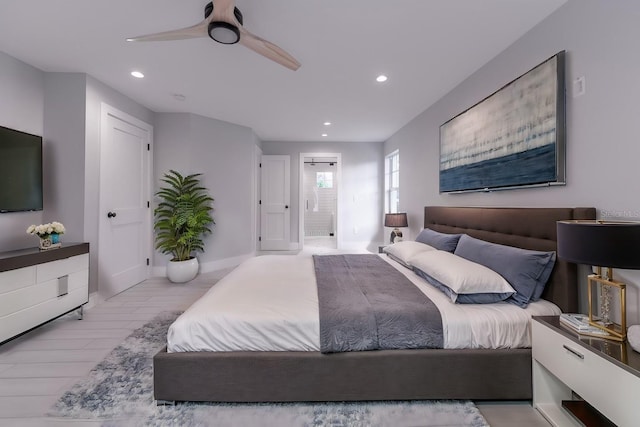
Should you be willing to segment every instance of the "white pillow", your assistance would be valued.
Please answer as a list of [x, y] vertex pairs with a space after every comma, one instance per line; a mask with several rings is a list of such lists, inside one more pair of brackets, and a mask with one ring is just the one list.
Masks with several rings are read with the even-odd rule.
[[494, 271], [480, 264], [475, 263], [446, 251], [437, 250], [417, 254], [409, 260], [409, 264], [425, 273], [450, 289], [456, 294], [485, 294], [489, 293], [504, 294], [512, 294], [516, 292], [504, 278]]
[[436, 249], [426, 244], [414, 241], [401, 241], [387, 246], [383, 248], [383, 252], [384, 252], [393, 259], [407, 267], [410, 268], [409, 259], [420, 253], [427, 251], [435, 251]]

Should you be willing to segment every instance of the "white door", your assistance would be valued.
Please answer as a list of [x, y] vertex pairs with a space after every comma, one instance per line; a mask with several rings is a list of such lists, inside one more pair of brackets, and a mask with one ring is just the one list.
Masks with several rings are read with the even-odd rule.
[[149, 259], [151, 255], [151, 210], [149, 206], [150, 198], [150, 151], [152, 139], [152, 126], [102, 103], [100, 153], [100, 172], [99, 251], [98, 255], [99, 291], [101, 297], [108, 298], [148, 278], [149, 274]]
[[290, 155], [263, 155], [261, 163], [261, 225], [260, 229], [261, 235], [261, 250], [290, 250]]

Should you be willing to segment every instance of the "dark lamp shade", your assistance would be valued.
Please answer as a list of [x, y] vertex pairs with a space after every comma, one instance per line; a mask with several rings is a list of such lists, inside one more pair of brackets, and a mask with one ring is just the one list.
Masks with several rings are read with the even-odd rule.
[[389, 214], [385, 214], [385, 218], [384, 227], [393, 227], [395, 228], [400, 227], [408, 227], [407, 213], [391, 213]]
[[601, 267], [629, 269], [640, 269], [640, 222], [572, 221], [558, 221], [557, 226], [557, 253], [559, 258], [575, 263]]

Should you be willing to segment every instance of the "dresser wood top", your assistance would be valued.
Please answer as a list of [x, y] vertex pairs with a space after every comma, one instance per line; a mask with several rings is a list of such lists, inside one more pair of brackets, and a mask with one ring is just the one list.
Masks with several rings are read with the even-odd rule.
[[10, 251], [0, 252], [0, 272], [22, 268], [66, 258], [87, 253], [89, 253], [89, 243], [69, 243], [65, 242], [62, 247], [54, 249], [42, 250], [36, 247]]

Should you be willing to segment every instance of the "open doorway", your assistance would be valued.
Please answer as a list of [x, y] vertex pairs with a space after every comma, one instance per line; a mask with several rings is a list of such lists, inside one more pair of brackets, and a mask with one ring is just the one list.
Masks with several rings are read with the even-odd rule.
[[300, 228], [301, 242], [304, 247], [310, 247], [334, 249], [338, 248], [339, 229], [338, 224], [338, 207], [340, 176], [340, 154], [305, 153], [301, 158], [301, 180], [300, 184], [301, 192]]

